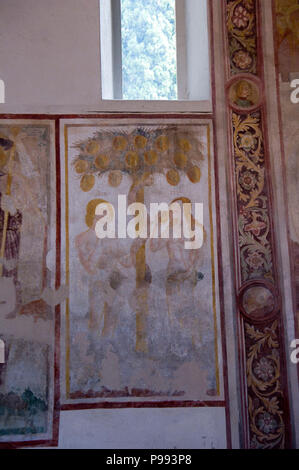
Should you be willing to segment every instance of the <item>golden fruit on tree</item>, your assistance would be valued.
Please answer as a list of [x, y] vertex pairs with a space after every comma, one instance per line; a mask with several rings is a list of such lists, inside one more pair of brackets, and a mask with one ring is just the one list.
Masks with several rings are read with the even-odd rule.
[[85, 175], [81, 178], [80, 187], [82, 191], [86, 192], [90, 191], [93, 187], [95, 183], [95, 176], [91, 174], [86, 174], [88, 175]]
[[109, 185], [112, 187], [118, 187], [120, 184], [122, 180], [122, 175], [121, 171], [116, 170], [110, 172], [108, 178]]
[[130, 151], [131, 152], [127, 152], [125, 159], [127, 167], [130, 168], [135, 168], [138, 166], [138, 162], [139, 160], [138, 155], [136, 152]]
[[157, 161], [158, 160], [158, 156], [157, 152], [153, 150], [149, 150], [147, 153], [146, 151], [144, 155], [144, 159], [146, 163], [146, 164], [150, 165], [154, 165]]
[[166, 175], [167, 182], [171, 185], [174, 186], [178, 185], [180, 181], [180, 177], [178, 172], [176, 170], [172, 169], [168, 171]]
[[135, 147], [138, 149], [144, 149], [147, 143], [147, 138], [141, 135], [137, 135], [136, 137], [135, 135], [134, 141]]
[[101, 154], [99, 155], [97, 155], [94, 160], [94, 165], [99, 169], [105, 169], [108, 167], [109, 163], [109, 159], [107, 155]]
[[99, 152], [100, 147], [99, 143], [95, 141], [90, 141], [92, 142], [89, 142], [86, 148], [87, 152], [91, 154], [95, 154]]
[[113, 146], [114, 150], [121, 151], [125, 150], [125, 149], [127, 146], [127, 139], [123, 136], [116, 136], [113, 140]]
[[187, 162], [187, 157], [184, 153], [180, 152], [177, 152], [174, 157], [174, 161], [175, 163], [178, 168], [182, 169], [186, 166]]
[[85, 160], [79, 159], [75, 164], [75, 171], [79, 174], [86, 172], [89, 166], [88, 162]]
[[156, 146], [159, 151], [164, 152], [169, 149], [169, 138], [163, 134], [156, 139]]
[[193, 183], [197, 183], [200, 181], [201, 175], [201, 171], [199, 167], [195, 166], [194, 166], [190, 168], [187, 173], [189, 180]]
[[180, 149], [184, 151], [185, 152], [186, 152], [190, 151], [192, 147], [190, 143], [187, 139], [183, 138], [179, 139], [179, 145]]

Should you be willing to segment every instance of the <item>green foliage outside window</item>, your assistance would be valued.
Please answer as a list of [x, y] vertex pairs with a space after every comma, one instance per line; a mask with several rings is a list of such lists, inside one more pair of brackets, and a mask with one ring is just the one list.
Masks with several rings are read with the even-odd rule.
[[130, 100], [156, 100], [160, 99], [169, 100], [177, 99], [176, 52], [175, 0], [121, 0], [122, 65], [123, 87], [123, 99]]

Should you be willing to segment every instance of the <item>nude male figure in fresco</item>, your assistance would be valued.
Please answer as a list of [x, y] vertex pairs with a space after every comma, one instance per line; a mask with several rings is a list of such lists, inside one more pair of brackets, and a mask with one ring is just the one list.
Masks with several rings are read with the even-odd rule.
[[85, 221], [88, 229], [76, 237], [75, 244], [80, 262], [88, 274], [89, 284], [89, 328], [98, 330], [103, 337], [113, 337], [116, 328], [121, 314], [121, 307], [124, 303], [125, 294], [128, 287], [127, 284], [128, 277], [124, 274], [128, 268], [132, 266], [131, 256], [128, 252], [128, 240], [122, 243], [122, 241], [113, 239], [107, 239], [101, 240], [96, 236], [95, 227], [99, 217], [95, 215], [96, 208], [99, 204], [108, 202], [101, 199], [93, 199], [87, 204]]

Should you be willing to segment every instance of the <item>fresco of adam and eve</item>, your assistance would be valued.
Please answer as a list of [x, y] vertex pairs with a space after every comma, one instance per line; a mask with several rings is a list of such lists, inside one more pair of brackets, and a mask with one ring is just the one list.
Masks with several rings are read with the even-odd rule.
[[[65, 309], [64, 362], [63, 379], [65, 383], [64, 398], [66, 402], [129, 400], [213, 400], [221, 395], [219, 371], [220, 355], [218, 341], [218, 301], [216, 293], [217, 250], [215, 240], [215, 207], [213, 158], [211, 148], [211, 133], [209, 124], [185, 124], [174, 122], [160, 126], [148, 124], [114, 126], [105, 124], [65, 123], [64, 129], [66, 191], [64, 197], [64, 219], [61, 225], [65, 227], [65, 278], [70, 290]], [[136, 237], [117, 233], [121, 212], [118, 206], [120, 195], [127, 200], [127, 206], [136, 203], [145, 206], [149, 219], [150, 206], [155, 203], [176, 204], [182, 213], [181, 224], [185, 222], [184, 206], [190, 205], [189, 222], [196, 230], [195, 203], [203, 204], [202, 244], [200, 249], [186, 249], [186, 239], [183, 229], [177, 237], [172, 236], [174, 220], [170, 213], [169, 224], [170, 236], [162, 238], [160, 230], [163, 217], [157, 219], [157, 237], [152, 237], [149, 231], [141, 236], [139, 226], [142, 220], [136, 223]], [[96, 227], [101, 219], [98, 208], [103, 205], [114, 208], [115, 236], [103, 238], [97, 236]], [[127, 216], [128, 231], [133, 217]]]

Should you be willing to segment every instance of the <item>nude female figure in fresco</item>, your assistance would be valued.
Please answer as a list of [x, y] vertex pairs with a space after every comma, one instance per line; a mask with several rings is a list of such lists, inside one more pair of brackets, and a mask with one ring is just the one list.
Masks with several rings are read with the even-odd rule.
[[[203, 260], [203, 255], [204, 245], [201, 249], [193, 250], [189, 250], [185, 249], [185, 240], [182, 236], [181, 238], [155, 239], [150, 239], [150, 250], [156, 252], [166, 248], [168, 256], [168, 262], [166, 270], [165, 289], [170, 327], [172, 332], [171, 337], [171, 350], [177, 356], [182, 358], [188, 355], [192, 350], [197, 349], [201, 346], [201, 336], [200, 299], [196, 297], [195, 289], [202, 275], [199, 270]], [[171, 204], [177, 202], [181, 205], [184, 203], [190, 203], [190, 200], [182, 197], [174, 200]], [[192, 224], [197, 223], [191, 215]], [[206, 237], [204, 230], [204, 242]]]

